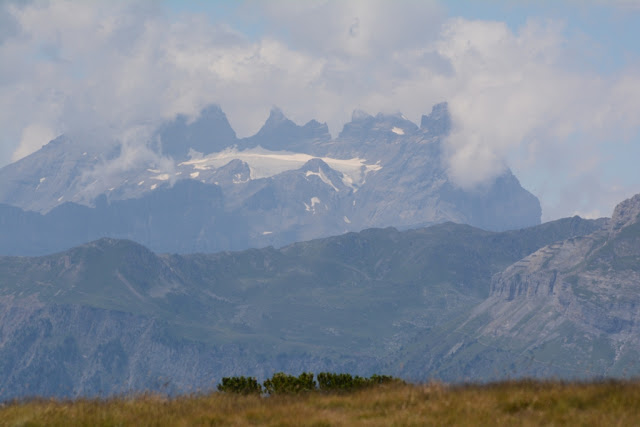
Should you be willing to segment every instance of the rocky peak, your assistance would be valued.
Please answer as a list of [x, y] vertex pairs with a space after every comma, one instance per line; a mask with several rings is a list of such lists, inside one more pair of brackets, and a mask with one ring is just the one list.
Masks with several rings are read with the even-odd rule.
[[343, 175], [339, 172], [333, 169], [325, 162], [319, 158], [313, 158], [304, 164], [299, 170], [302, 173], [307, 177], [316, 176], [326, 184], [332, 187], [336, 191], [340, 191], [347, 188], [343, 181]]
[[236, 144], [237, 140], [235, 132], [231, 127], [225, 114], [218, 105], [211, 105], [202, 110], [198, 118], [190, 123], [188, 117], [184, 115], [179, 115], [172, 121], [161, 126], [158, 132], [158, 136], [163, 154], [168, 155], [177, 160], [187, 159], [190, 149], [205, 154], [221, 151]]
[[301, 170], [302, 172], [324, 170], [323, 171], [331, 170], [330, 166], [320, 158], [313, 158], [305, 163], [300, 170]]
[[238, 159], [233, 159], [227, 164], [217, 169], [214, 174], [213, 178], [214, 182], [217, 182], [223, 185], [235, 184], [248, 182], [251, 178], [251, 169], [247, 163]]
[[352, 112], [352, 117], [351, 121], [354, 122], [364, 121], [366, 120], [373, 119], [373, 116], [362, 110], [358, 109], [357, 109]]
[[422, 115], [420, 128], [425, 132], [434, 135], [445, 135], [449, 133], [451, 129], [451, 119], [447, 102], [443, 102], [433, 106], [430, 115]]
[[383, 135], [386, 137], [394, 137], [412, 134], [418, 130], [417, 126], [406, 118], [400, 113], [391, 114], [379, 113], [374, 117], [361, 110], [353, 110], [351, 122], [347, 123], [340, 134], [340, 138], [371, 138], [373, 132], [378, 136]]
[[327, 141], [331, 139], [326, 123], [320, 123], [315, 120], [311, 120], [303, 126], [298, 125], [286, 117], [280, 108], [274, 106], [271, 110], [268, 118], [265, 123], [256, 135], [245, 139], [241, 145], [244, 148], [250, 148], [260, 146], [266, 149], [272, 150], [307, 151], [303, 148], [311, 141]]
[[280, 108], [276, 106], [273, 106], [270, 111], [269, 117], [267, 119], [265, 123], [259, 132], [263, 132], [271, 129], [283, 126], [293, 127], [297, 127], [297, 125], [286, 117]]
[[640, 193], [630, 198], [625, 200], [617, 205], [610, 222], [610, 231], [611, 235], [615, 235], [622, 229], [640, 221]]
[[331, 139], [331, 136], [329, 132], [328, 125], [325, 123], [321, 123], [313, 119], [312, 119], [303, 126], [304, 134], [311, 136], [320, 140], [327, 141]]

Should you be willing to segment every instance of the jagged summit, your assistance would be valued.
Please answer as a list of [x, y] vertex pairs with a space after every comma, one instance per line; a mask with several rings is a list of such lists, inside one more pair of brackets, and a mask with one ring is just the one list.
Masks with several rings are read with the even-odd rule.
[[352, 112], [352, 117], [351, 122], [361, 121], [369, 119], [373, 119], [373, 116], [362, 110], [358, 109], [357, 109]]
[[205, 154], [221, 151], [226, 148], [234, 145], [238, 142], [235, 131], [231, 127], [225, 114], [219, 106], [214, 104], [204, 108], [196, 120], [190, 123], [187, 116], [179, 115], [172, 121], [161, 126], [157, 133], [162, 153], [170, 156], [179, 161], [187, 158], [190, 149]]
[[350, 123], [345, 124], [338, 138], [349, 139], [358, 139], [356, 138], [374, 139], [378, 136], [391, 136], [395, 135], [400, 136], [409, 135], [414, 133], [419, 129], [416, 125], [399, 112], [394, 114], [378, 113], [375, 117], [361, 110], [354, 110], [352, 114], [352, 119]]
[[[143, 241], [155, 250], [168, 251], [241, 249], [265, 245], [277, 245], [372, 227], [408, 227], [451, 221], [468, 224], [488, 230], [500, 230], [530, 226], [540, 223], [540, 206], [537, 198], [525, 190], [509, 171], [481, 191], [468, 192], [453, 185], [444, 166], [443, 135], [437, 133], [450, 128], [447, 104], [438, 104], [423, 121], [423, 131], [399, 112], [370, 114], [356, 110], [338, 138], [332, 138], [325, 123], [312, 120], [303, 125], [296, 124], [278, 107], [273, 107], [260, 131], [248, 138], [238, 139], [219, 105], [210, 105], [196, 118], [179, 116], [159, 128], [156, 155], [147, 153], [134, 162], [123, 164], [120, 154], [87, 148], [81, 137], [65, 144], [61, 139], [21, 161], [0, 169], [0, 202], [44, 213], [53, 213], [40, 220], [25, 214], [21, 227], [0, 230], [7, 236], [29, 235], [36, 248], [61, 248], [96, 237], [126, 237]], [[65, 230], [62, 237], [42, 232], [37, 221], [52, 229]], [[7, 210], [0, 219], [0, 224], [16, 224]], [[75, 204], [59, 209], [67, 201]]]
[[452, 124], [447, 102], [443, 102], [433, 106], [430, 115], [422, 115], [420, 128], [424, 132], [435, 135], [445, 135], [450, 132]]
[[267, 119], [265, 123], [258, 133], [265, 131], [263, 130], [274, 128], [280, 126], [296, 126], [295, 123], [288, 119], [280, 108], [276, 106], [273, 106], [270, 111], [269, 117]]
[[624, 228], [640, 221], [640, 194], [636, 194], [636, 195], [618, 204], [615, 208], [610, 223], [610, 233], [615, 234]]
[[311, 120], [303, 126], [298, 125], [286, 117], [280, 108], [274, 106], [271, 110], [270, 114], [262, 128], [253, 136], [245, 139], [240, 144], [241, 148], [252, 148], [258, 146], [271, 150], [277, 151], [281, 150], [296, 151], [305, 151], [300, 149], [310, 143], [329, 141], [331, 137], [326, 123], [320, 123], [315, 120]]
[[303, 172], [310, 171], [317, 171], [318, 169], [327, 170], [331, 169], [329, 165], [326, 162], [319, 158], [312, 158], [312, 159], [308, 161], [304, 164], [300, 170]]
[[89, 242], [77, 247], [77, 250], [83, 250], [90, 249], [94, 248], [102, 251], [119, 250], [139, 250], [147, 252], [151, 252], [148, 248], [134, 241], [126, 239], [119, 239], [104, 237], [99, 239]]

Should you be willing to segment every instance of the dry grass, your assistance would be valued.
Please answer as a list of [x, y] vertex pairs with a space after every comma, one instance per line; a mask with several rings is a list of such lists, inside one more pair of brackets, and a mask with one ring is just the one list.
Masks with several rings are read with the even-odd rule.
[[66, 401], [42, 400], [10, 404], [0, 408], [0, 426], [32, 426], [43, 425], [66, 426], [188, 426], [211, 425], [336, 426], [366, 425], [370, 426], [409, 425], [570, 425], [625, 426], [640, 425], [640, 382], [609, 382], [586, 384], [551, 382], [520, 381], [481, 386], [472, 385], [451, 387], [438, 384], [418, 385], [392, 385], [340, 395], [314, 393], [300, 396], [278, 396], [270, 398], [228, 395], [218, 393], [169, 399], [152, 395], [104, 400], [86, 400]]

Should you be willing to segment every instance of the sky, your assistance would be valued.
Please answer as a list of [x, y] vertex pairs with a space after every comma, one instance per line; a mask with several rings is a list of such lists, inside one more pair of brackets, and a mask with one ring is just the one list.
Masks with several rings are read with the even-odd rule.
[[0, 1], [0, 167], [24, 157], [58, 135], [67, 133], [88, 144], [103, 139], [145, 145], [145, 131], [180, 113], [194, 118], [206, 104], [219, 104], [239, 136], [248, 136], [258, 131], [274, 105], [300, 125], [312, 119], [327, 123], [335, 137], [354, 111], [401, 113], [417, 124], [436, 102], [448, 101], [454, 128], [448, 139], [446, 164], [451, 181], [472, 192], [510, 168], [524, 186], [541, 200], [544, 221], [577, 214], [587, 217], [609, 216], [616, 203], [640, 191], [640, 79], [640, 0], [475, 1], [383, 1], [377, 0], [239, 1], [169, 0], [125, 1]]

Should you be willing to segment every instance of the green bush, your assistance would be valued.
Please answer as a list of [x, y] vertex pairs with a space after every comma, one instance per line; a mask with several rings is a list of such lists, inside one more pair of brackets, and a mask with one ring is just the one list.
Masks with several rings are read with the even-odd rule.
[[320, 391], [348, 391], [361, 388], [367, 385], [367, 379], [357, 376], [353, 377], [347, 373], [342, 373], [338, 374], [334, 373], [324, 372], [318, 374], [317, 378]]
[[367, 387], [395, 382], [404, 383], [403, 381], [390, 376], [380, 375], [374, 375], [369, 378], [365, 378], [344, 373], [339, 374], [326, 372], [317, 375], [318, 385], [314, 379], [314, 374], [304, 372], [297, 377], [280, 372], [274, 374], [271, 378], [264, 381], [264, 389], [255, 378], [239, 376], [233, 377], [225, 377], [217, 387], [220, 392], [243, 394], [244, 395], [268, 393], [269, 395], [284, 394], [295, 394], [303, 392], [310, 392], [319, 390], [325, 392], [348, 392]]
[[222, 382], [217, 386], [219, 392], [243, 394], [243, 395], [258, 394], [262, 394], [262, 388], [255, 378], [240, 376], [234, 377], [226, 377], [222, 378]]
[[304, 373], [304, 372], [297, 377], [280, 372], [275, 374], [269, 379], [265, 380], [263, 384], [266, 392], [270, 395], [283, 394], [295, 394], [303, 392], [316, 391], [316, 386], [313, 373]]
[[403, 384], [406, 383], [402, 380], [391, 376], [385, 375], [381, 375], [373, 374], [367, 381], [372, 385], [377, 385], [393, 383], [399, 383]]
[[324, 372], [317, 375], [318, 383], [320, 391], [327, 391], [331, 392], [342, 391], [352, 391], [366, 387], [402, 381], [393, 377], [384, 375], [374, 375], [369, 378], [365, 378], [358, 376], [352, 376], [346, 373], [336, 374], [334, 373]]

